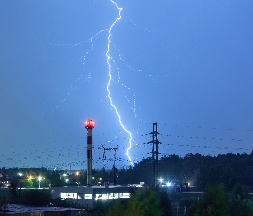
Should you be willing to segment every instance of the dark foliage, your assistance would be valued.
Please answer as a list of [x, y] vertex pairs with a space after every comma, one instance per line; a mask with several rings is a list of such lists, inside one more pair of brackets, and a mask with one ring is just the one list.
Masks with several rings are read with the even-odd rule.
[[204, 195], [200, 199], [195, 201], [193, 205], [188, 209], [187, 215], [192, 216], [190, 215], [201, 216], [228, 216], [229, 214], [229, 205], [228, 196], [224, 185], [223, 184], [219, 184], [219, 185], [215, 187], [210, 185], [206, 187]]
[[[159, 174], [164, 180], [173, 182], [177, 184], [184, 184], [185, 182], [189, 182], [197, 187], [198, 190], [204, 190], [207, 185], [215, 185], [221, 182], [223, 183], [228, 191], [232, 191], [232, 188], [238, 183], [249, 187], [253, 187], [253, 165], [253, 152], [250, 154], [231, 154], [233, 153], [224, 154], [212, 157], [199, 154], [188, 154], [184, 157], [180, 157], [176, 155], [170, 155], [162, 157], [159, 161]], [[148, 185], [152, 184], [152, 158], [147, 158], [136, 164], [135, 166], [128, 169], [123, 169], [118, 171], [118, 175], [117, 182], [120, 184], [137, 184], [144, 181]]]
[[236, 198], [232, 198], [230, 209], [230, 216], [253, 216], [253, 202], [248, 199], [242, 199], [239, 194]]
[[159, 197], [159, 203], [160, 203], [159, 207], [162, 212], [162, 214], [160, 215], [165, 216], [171, 216], [172, 214], [172, 210], [171, 201], [168, 196], [168, 194], [164, 191], [162, 191], [158, 193]]
[[122, 202], [122, 201], [118, 200], [113, 207], [109, 210], [107, 215], [110, 216], [127, 216], [131, 215], [140, 216], [158, 216], [163, 215], [162, 211], [160, 208], [160, 202], [159, 197], [157, 193], [151, 189], [148, 189], [144, 188], [140, 190], [138, 190], [135, 194], [134, 192], [128, 200]]
[[6, 208], [6, 204], [10, 204], [8, 203], [10, 202], [9, 197], [4, 194], [1, 193], [0, 196], [0, 211], [3, 211], [4, 212]]
[[230, 215], [233, 216], [242, 216], [246, 215], [249, 216], [253, 216], [253, 205], [252, 201], [249, 200], [249, 196], [247, 187], [243, 186], [239, 185], [241, 184], [236, 184], [233, 190], [232, 194], [230, 210]]
[[[179, 185], [187, 182], [191, 185], [195, 185], [197, 189], [203, 191], [208, 184], [215, 185], [220, 182], [224, 183], [228, 191], [231, 191], [234, 186], [238, 183], [253, 188], [253, 165], [253, 152], [250, 154], [233, 154], [231, 153], [219, 155], [213, 157], [209, 155], [205, 156], [198, 153], [194, 154], [190, 153], [182, 157], [175, 155], [168, 155], [160, 158], [158, 166], [158, 176], [163, 178], [166, 181], [170, 181]], [[66, 182], [64, 178], [61, 177], [58, 171], [49, 172], [46, 168], [29, 169], [20, 169], [16, 168], [8, 169], [0, 168], [0, 172], [13, 178], [19, 182], [17, 187], [39, 187], [39, 181], [33, 177], [38, 176], [42, 176], [45, 178], [40, 182], [42, 187], [47, 187], [50, 185], [54, 187], [66, 186], [81, 185], [86, 185], [86, 172], [81, 173], [78, 175], [73, 174], [68, 176], [69, 182]], [[126, 169], [118, 169], [117, 174], [117, 184], [125, 185], [130, 184], [138, 184], [143, 181], [147, 185], [153, 184], [152, 179], [152, 158], [147, 158]], [[109, 170], [99, 169], [101, 170], [93, 170], [93, 186], [98, 184], [102, 185], [106, 182], [113, 183], [114, 179], [113, 173], [113, 169]], [[25, 177], [17, 179], [18, 174], [20, 171]], [[34, 178], [27, 178], [31, 176]]]
[[55, 187], [59, 187], [63, 186], [63, 182], [61, 181], [59, 172], [58, 171], [54, 172], [56, 171], [53, 171], [51, 177], [50, 175], [51, 181], [51, 186]]
[[17, 184], [16, 183], [12, 181], [10, 187], [9, 185], [9, 190], [11, 195], [10, 197], [10, 201], [11, 203], [15, 203], [19, 200], [18, 199]]
[[20, 200], [21, 205], [22, 204], [34, 206], [46, 206], [50, 204], [50, 199], [51, 201], [50, 195], [48, 190], [40, 190], [32, 189], [30, 190], [26, 190], [22, 191], [22, 192]]

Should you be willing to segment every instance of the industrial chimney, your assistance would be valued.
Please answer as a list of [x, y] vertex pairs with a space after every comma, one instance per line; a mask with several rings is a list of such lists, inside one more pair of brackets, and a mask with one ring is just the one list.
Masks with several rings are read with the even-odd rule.
[[90, 187], [92, 186], [92, 128], [94, 128], [95, 123], [91, 120], [93, 119], [89, 119], [84, 123], [86, 130], [87, 128], [87, 186]]

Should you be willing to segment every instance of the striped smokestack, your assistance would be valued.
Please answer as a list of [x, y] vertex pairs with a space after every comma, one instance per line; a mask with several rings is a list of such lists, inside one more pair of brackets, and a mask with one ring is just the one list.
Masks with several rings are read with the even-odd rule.
[[92, 119], [88, 119], [85, 123], [85, 126], [87, 130], [87, 186], [90, 187], [92, 186], [92, 129], [94, 126], [95, 125]]

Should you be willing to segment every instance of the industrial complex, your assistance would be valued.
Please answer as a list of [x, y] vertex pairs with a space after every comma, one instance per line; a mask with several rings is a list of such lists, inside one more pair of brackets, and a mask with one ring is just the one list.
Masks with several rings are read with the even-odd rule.
[[54, 187], [50, 187], [50, 195], [54, 198], [58, 198], [65, 199], [69, 201], [76, 202], [81, 205], [88, 209], [94, 209], [98, 200], [106, 200], [117, 199], [130, 198], [130, 189], [133, 187], [129, 187], [115, 186], [117, 185], [110, 186], [107, 183], [103, 186], [93, 186], [92, 183], [92, 130], [95, 125], [91, 118], [84, 123], [87, 130], [87, 186], [74, 186]]

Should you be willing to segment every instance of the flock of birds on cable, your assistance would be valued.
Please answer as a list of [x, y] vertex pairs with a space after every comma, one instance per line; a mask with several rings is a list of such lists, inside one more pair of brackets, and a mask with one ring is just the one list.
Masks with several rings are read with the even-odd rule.
[[[83, 136], [83, 137], [54, 141], [46, 143], [41, 143], [17, 146], [11, 145], [12, 151], [5, 154], [2, 151], [0, 162], [0, 167], [7, 167], [9, 163], [11, 164], [15, 163], [17, 167], [21, 168], [30, 167], [41, 167], [65, 169], [79, 167], [83, 167], [85, 170], [86, 164], [86, 151], [84, 141], [87, 137]], [[188, 148], [190, 153], [200, 153], [203, 148], [209, 149], [219, 155], [219, 150], [223, 149], [230, 153], [246, 152], [250, 153], [253, 149], [244, 149], [242, 145], [243, 140], [234, 138], [226, 139], [222, 139], [218, 137], [185, 136], [181, 135], [165, 134], [158, 133], [158, 140], [162, 142], [159, 145], [159, 151], [160, 153], [159, 158], [173, 154], [173, 148]], [[138, 136], [133, 142], [133, 147], [131, 156], [136, 160], [132, 162], [136, 163], [146, 158], [151, 157], [152, 144], [148, 143], [152, 140], [151, 134], [147, 133]], [[97, 156], [92, 158], [94, 166], [98, 165], [102, 169], [106, 162], [113, 164], [114, 160], [114, 151], [106, 152], [103, 149], [104, 143], [98, 142], [93, 149], [93, 155]], [[165, 141], [170, 141], [171, 138], [185, 139], [183, 143], [187, 143], [187, 140], [191, 139], [212, 140], [216, 143], [226, 141], [227, 146], [232, 142], [236, 142], [238, 143], [233, 143], [229, 146], [222, 147], [222, 145], [215, 146], [205, 145], [198, 145], [170, 143]], [[127, 157], [124, 158], [119, 156], [118, 151], [126, 151], [127, 146], [121, 147], [120, 142], [119, 139], [107, 141], [114, 145], [118, 148], [116, 154], [116, 165], [124, 164], [124, 166], [130, 165], [129, 161]], [[137, 150], [140, 146], [146, 148], [146, 152]], [[146, 143], [141, 143], [137, 140], [146, 140]], [[53, 162], [52, 164], [48, 164], [48, 161]], [[152, 130], [152, 124], [150, 123], [150, 127]], [[216, 130], [216, 128], [211, 128], [211, 130]], [[98, 135], [95, 135], [94, 140]], [[199, 127], [200, 130], [203, 127]], [[49, 148], [46, 146], [52, 146]], [[235, 149], [234, 146], [238, 146]], [[111, 168], [111, 166], [105, 168]], [[121, 142], [125, 142], [125, 140]]]

